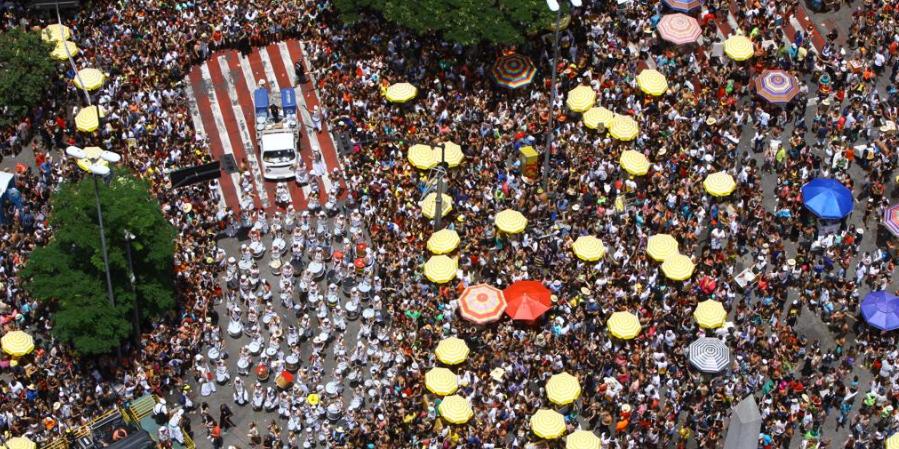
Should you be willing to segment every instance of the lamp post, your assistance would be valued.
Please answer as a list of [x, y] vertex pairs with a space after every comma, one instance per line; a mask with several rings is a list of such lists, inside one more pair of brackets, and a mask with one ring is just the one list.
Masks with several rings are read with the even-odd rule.
[[133, 312], [132, 316], [134, 329], [134, 344], [137, 349], [139, 349], [141, 340], [140, 333], [140, 316], [139, 303], [136, 291], [136, 278], [133, 266], [131, 242], [135, 240], [136, 236], [126, 229], [124, 232], [124, 238], [126, 242], [126, 251], [129, 270], [129, 279], [132, 292], [134, 296], [134, 303], [132, 308]]
[[[554, 34], [554, 50], [551, 66], [551, 91], [550, 110], [546, 135], [546, 147], [544, 153], [543, 170], [543, 185], [544, 191], [548, 193], [549, 171], [550, 153], [552, 146], [554, 134], [554, 106], [557, 100], [557, 66], [560, 53], [559, 43], [560, 37], [562, 12], [558, 0], [546, 0], [549, 10], [556, 13], [556, 18]], [[582, 0], [568, 0], [572, 7], [580, 7], [582, 4]]]
[[442, 211], [443, 201], [442, 197], [444, 192], [445, 187], [444, 178], [446, 169], [445, 154], [445, 143], [440, 143], [440, 149], [441, 159], [437, 171], [437, 192], [435, 204], [435, 210], [433, 228], [435, 232], [440, 230], [442, 215]]
[[98, 147], [90, 147], [83, 149], [73, 146], [66, 147], [66, 154], [77, 159], [76, 163], [78, 167], [87, 172], [91, 173], [94, 184], [94, 189], [100, 232], [101, 247], [104, 264], [107, 286], [108, 300], [111, 306], [115, 306], [115, 303], [111, 278], [109, 265], [101, 203], [100, 202], [98, 177], [110, 174], [109, 164], [117, 162], [122, 158], [118, 153], [103, 150]]

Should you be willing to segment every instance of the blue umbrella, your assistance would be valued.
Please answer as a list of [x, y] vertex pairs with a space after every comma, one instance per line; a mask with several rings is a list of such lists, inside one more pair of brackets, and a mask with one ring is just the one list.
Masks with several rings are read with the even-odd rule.
[[851, 191], [839, 182], [833, 179], [823, 178], [816, 178], [806, 184], [802, 187], [802, 194], [804, 205], [813, 213], [820, 218], [836, 220], [846, 217], [853, 210], [854, 200]]
[[899, 298], [885, 291], [878, 291], [867, 294], [861, 305], [862, 316], [869, 325], [885, 331], [899, 329]]

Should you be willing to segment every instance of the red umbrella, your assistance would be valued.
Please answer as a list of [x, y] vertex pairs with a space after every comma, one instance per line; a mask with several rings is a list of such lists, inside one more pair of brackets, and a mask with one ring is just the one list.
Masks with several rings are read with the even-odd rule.
[[528, 280], [530, 281], [519, 281], [515, 282], [503, 290], [503, 295], [506, 299], [507, 303], [506, 313], [514, 320], [532, 321], [537, 319], [552, 307], [551, 292], [539, 281]]
[[361, 269], [365, 268], [365, 262], [363, 258], [357, 258], [356, 260], [355, 258], [354, 264], [356, 268]]
[[367, 245], [364, 243], [357, 243], [356, 245], [356, 249], [357, 255], [360, 255], [364, 253], [367, 248]]

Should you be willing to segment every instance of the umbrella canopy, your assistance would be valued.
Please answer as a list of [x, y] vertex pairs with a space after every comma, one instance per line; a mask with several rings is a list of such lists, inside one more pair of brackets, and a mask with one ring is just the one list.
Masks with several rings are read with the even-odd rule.
[[68, 59], [69, 55], [74, 56], [78, 55], [79, 50], [77, 46], [74, 42], [70, 41], [58, 41], [55, 47], [50, 54], [51, 58], [60, 61], [64, 61]]
[[564, 416], [555, 411], [547, 409], [539, 409], [530, 419], [530, 427], [534, 434], [541, 438], [548, 439], [556, 439], [562, 436], [566, 430]]
[[854, 199], [851, 191], [838, 181], [834, 179], [826, 178], [817, 178], [805, 184], [802, 188], [802, 196], [804, 205], [813, 213], [820, 218], [833, 220], [845, 218], [853, 210], [854, 204]]
[[647, 242], [646, 251], [651, 258], [658, 262], [663, 262], [668, 258], [678, 254], [679, 248], [679, 244], [675, 238], [669, 234], [655, 234], [657, 235], [650, 236]]
[[707, 373], [717, 373], [726, 369], [730, 362], [730, 351], [723, 341], [717, 338], [701, 337], [691, 343], [688, 348], [689, 360], [692, 365], [700, 371]]
[[727, 56], [733, 60], [738, 61], [744, 61], [750, 59], [754, 54], [754, 49], [752, 41], [744, 35], [732, 35], [724, 41], [724, 51]]
[[437, 255], [450, 253], [456, 249], [460, 243], [460, 238], [457, 232], [451, 229], [443, 229], [432, 234], [427, 241], [427, 247], [430, 252]]
[[757, 449], [762, 420], [758, 407], [753, 395], [749, 395], [738, 403], [731, 414], [725, 442], [724, 449]]
[[587, 235], [588, 236], [580, 236], [574, 243], [572, 247], [573, 251], [578, 258], [585, 261], [596, 261], [602, 258], [606, 254], [606, 249], [602, 241], [596, 237]]
[[469, 353], [469, 348], [464, 340], [456, 337], [451, 337], [443, 339], [439, 342], [435, 350], [435, 355], [439, 361], [447, 365], [457, 365], [465, 361]]
[[441, 367], [435, 367], [425, 373], [425, 385], [428, 390], [433, 393], [442, 396], [450, 395], [456, 392], [458, 388], [457, 377], [451, 370]]
[[619, 311], [612, 314], [607, 321], [607, 326], [611, 335], [619, 339], [628, 340], [635, 338], [641, 333], [641, 325], [637, 316], [629, 312]]
[[456, 260], [445, 255], [434, 255], [424, 264], [424, 274], [429, 280], [435, 283], [441, 284], [449, 282], [455, 278], [458, 267]]
[[601, 441], [593, 432], [585, 430], [578, 430], [573, 432], [566, 437], [566, 444], [565, 449], [600, 449], [601, 445]]
[[106, 79], [106, 75], [100, 70], [93, 68], [85, 68], [77, 71], [77, 76], [73, 78], [72, 82], [76, 87], [90, 91], [98, 89], [103, 85]]
[[661, 72], [653, 69], [644, 69], [637, 75], [636, 80], [638, 87], [646, 94], [654, 96], [661, 96], [668, 90], [668, 84], [666, 78]]
[[22, 331], [12, 331], [5, 334], [0, 341], [0, 346], [4, 352], [14, 357], [20, 357], [31, 353], [34, 349], [34, 345], [33, 338], [28, 334]]
[[639, 134], [639, 124], [634, 119], [629, 116], [623, 115], [618, 115], [608, 124], [609, 134], [615, 139], [623, 141], [630, 141], [635, 139]]
[[443, 150], [438, 146], [433, 148], [433, 156], [435, 163], [439, 163], [442, 159], [450, 168], [458, 167], [464, 159], [464, 155], [462, 151], [461, 146], [451, 141], [448, 141], [443, 144]]
[[690, 257], [681, 254], [677, 254], [670, 257], [666, 258], [662, 264], [661, 268], [666, 278], [677, 281], [682, 281], [690, 278], [694, 272], [695, 266]]
[[43, 41], [51, 43], [54, 42], [66, 41], [70, 39], [72, 35], [71, 30], [69, 27], [57, 23], [46, 26], [41, 33], [41, 37]]
[[100, 107], [95, 105], [92, 105], [81, 109], [76, 115], [75, 118], [76, 129], [79, 131], [88, 133], [96, 131], [99, 127], [100, 123], [100, 118], [105, 115]]
[[619, 159], [620, 166], [629, 174], [633, 176], [642, 176], [647, 174], [650, 166], [650, 163], [645, 155], [635, 150], [624, 150]]
[[510, 234], [515, 234], [523, 232], [526, 227], [528, 222], [524, 215], [517, 211], [510, 209], [505, 209], [497, 214], [495, 218], [495, 226], [501, 231]]
[[443, 398], [438, 408], [440, 415], [448, 422], [454, 424], [463, 424], [470, 420], [474, 415], [468, 400], [461, 396], [457, 395], [451, 395]]
[[736, 188], [736, 183], [733, 177], [727, 173], [722, 171], [708, 174], [702, 183], [706, 192], [713, 196], [722, 197], [730, 195]]
[[407, 153], [407, 158], [412, 165], [417, 168], [423, 170], [428, 170], [435, 167], [439, 159], [435, 159], [434, 149], [428, 145], [420, 144], [415, 144], [410, 147]]
[[690, 16], [679, 13], [669, 14], [663, 16], [657, 25], [657, 29], [661, 38], [676, 45], [690, 44], [696, 42], [703, 32], [697, 20]]
[[537, 319], [552, 307], [551, 292], [544, 286], [542, 282], [530, 280], [515, 281], [510, 286], [503, 290], [503, 295], [506, 299], [507, 305], [505, 312], [514, 320], [532, 321]]
[[[422, 214], [431, 220], [436, 215], [437, 207], [437, 192], [431, 192], [421, 201], [420, 205], [422, 209]], [[445, 216], [453, 209], [453, 198], [446, 194], [442, 194], [442, 202], [441, 206], [442, 212], [441, 217]]]
[[791, 101], [799, 92], [800, 88], [798, 79], [793, 75], [783, 70], [766, 70], [755, 79], [756, 92], [762, 97], [771, 103], [776, 104], [785, 104]]
[[597, 129], [600, 123], [605, 126], [614, 118], [614, 114], [609, 110], [603, 107], [593, 107], [583, 113], [582, 120], [585, 126], [591, 129]]
[[511, 54], [500, 57], [494, 64], [491, 71], [494, 78], [499, 85], [512, 89], [516, 89], [527, 85], [532, 82], [536, 71], [534, 64], [526, 57], [519, 54]]
[[663, 3], [669, 8], [675, 11], [684, 12], [689, 12], [696, 9], [700, 8], [702, 4], [701, 0], [663, 0]]
[[465, 289], [458, 300], [460, 313], [463, 318], [478, 324], [484, 324], [499, 320], [502, 316], [507, 306], [506, 300], [502, 291], [496, 288], [486, 284], [477, 284], [479, 285], [470, 286]]
[[585, 112], [594, 106], [596, 98], [596, 94], [591, 86], [583, 85], [579, 85], [568, 93], [566, 104], [569, 109], [574, 112]]
[[893, 235], [899, 237], [899, 203], [893, 205], [886, 210], [884, 214], [883, 220], [884, 224]]
[[553, 375], [549, 378], [546, 384], [546, 391], [548, 399], [554, 404], [561, 406], [567, 405], [577, 400], [581, 393], [581, 387], [577, 378], [566, 372]]
[[693, 313], [694, 318], [701, 328], [714, 329], [723, 326], [727, 317], [727, 312], [724, 308], [722, 303], [710, 299], [699, 303]]
[[885, 291], [878, 291], [867, 294], [861, 305], [862, 316], [868, 324], [878, 329], [885, 331], [889, 331], [899, 329], [899, 298]]
[[12, 437], [14, 438], [9, 438], [6, 442], [7, 449], [36, 449], [36, 443], [26, 437]]
[[404, 103], [416, 97], [418, 91], [416, 87], [409, 83], [402, 82], [404, 83], [397, 83], [389, 86], [384, 93], [385, 98], [392, 103]]
[[888, 449], [899, 449], [899, 433], [895, 433], [886, 440], [885, 444], [885, 448]]

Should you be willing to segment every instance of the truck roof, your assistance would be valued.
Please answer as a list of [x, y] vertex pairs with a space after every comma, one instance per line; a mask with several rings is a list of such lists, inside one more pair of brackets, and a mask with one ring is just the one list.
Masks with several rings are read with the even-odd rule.
[[295, 150], [295, 143], [294, 134], [291, 130], [285, 129], [281, 129], [277, 130], [271, 130], [267, 132], [261, 133], [261, 142], [260, 146], [263, 151], [267, 151], [287, 149]]

